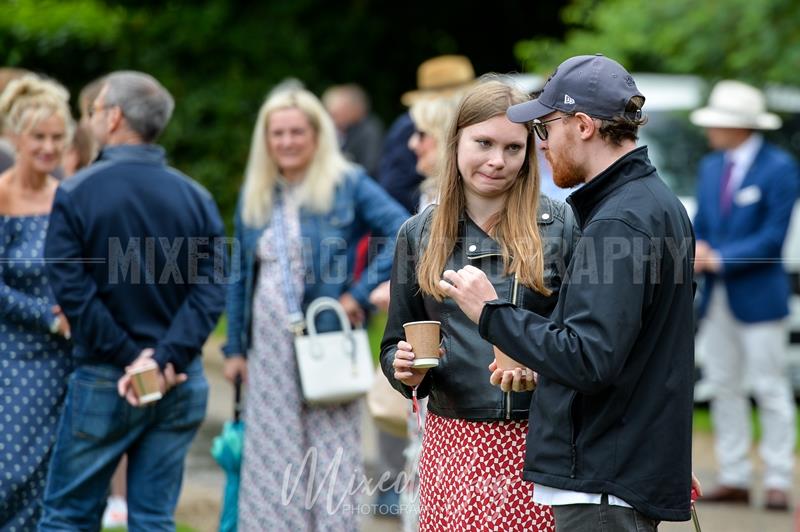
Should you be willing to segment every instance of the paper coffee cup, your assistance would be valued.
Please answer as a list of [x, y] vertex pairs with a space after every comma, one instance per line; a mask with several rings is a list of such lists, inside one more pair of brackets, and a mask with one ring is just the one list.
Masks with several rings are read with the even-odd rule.
[[507, 355], [496, 346], [493, 346], [494, 355], [496, 360], [498, 369], [507, 370], [512, 370], [518, 368], [525, 368], [524, 364], [521, 364]]
[[411, 344], [415, 357], [413, 364], [413, 368], [429, 368], [438, 366], [440, 353], [439, 350], [441, 344], [440, 337], [440, 321], [417, 321], [415, 322], [408, 322], [403, 325], [405, 331], [406, 341]]
[[141, 404], [145, 404], [162, 399], [162, 394], [159, 388], [158, 371], [158, 364], [154, 361], [148, 361], [128, 370], [127, 373], [131, 378], [131, 382], [134, 390]]

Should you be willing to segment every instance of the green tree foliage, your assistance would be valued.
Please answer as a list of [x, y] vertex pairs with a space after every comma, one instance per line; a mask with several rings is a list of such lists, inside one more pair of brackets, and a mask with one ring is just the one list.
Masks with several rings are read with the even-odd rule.
[[518, 43], [514, 51], [527, 69], [545, 73], [567, 58], [574, 55], [601, 52], [618, 60], [632, 70], [698, 74], [712, 79], [734, 78], [760, 85], [771, 83], [800, 84], [800, 31], [800, 12], [796, 0], [722, 0], [707, 2], [692, 0], [677, 0], [646, 2], [639, 0], [573, 0], [562, 12], [562, 18], [568, 28], [564, 39], [535, 38]]
[[[512, 51], [513, 43], [528, 31], [531, 19], [540, 22], [544, 31], [558, 34], [557, 6], [525, 0], [508, 0], [487, 10], [484, 4], [466, 0], [379, 2], [372, 0], [275, 0], [267, 2], [243, 0], [0, 0], [0, 56], [6, 66], [21, 66], [59, 79], [75, 96], [86, 82], [115, 69], [135, 69], [154, 74], [176, 97], [176, 112], [161, 141], [166, 148], [172, 164], [203, 183], [215, 197], [226, 221], [230, 224], [258, 108], [271, 87], [287, 77], [299, 78], [317, 95], [330, 84], [355, 81], [362, 84], [373, 99], [373, 107], [387, 124], [403, 110], [399, 98], [402, 92], [415, 87], [415, 70], [422, 60], [442, 53], [464, 53], [471, 58], [478, 72], [518, 70]], [[485, 31], [462, 21], [473, 17]]]

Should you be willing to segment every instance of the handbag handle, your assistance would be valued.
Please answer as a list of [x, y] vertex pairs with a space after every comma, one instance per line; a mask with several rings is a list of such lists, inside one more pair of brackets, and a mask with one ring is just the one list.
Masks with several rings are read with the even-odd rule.
[[306, 325], [309, 337], [317, 335], [315, 320], [317, 314], [324, 310], [334, 310], [338, 316], [342, 330], [346, 333], [351, 333], [352, 329], [346, 313], [343, 307], [339, 301], [331, 297], [319, 297], [311, 302], [308, 307], [306, 313]]

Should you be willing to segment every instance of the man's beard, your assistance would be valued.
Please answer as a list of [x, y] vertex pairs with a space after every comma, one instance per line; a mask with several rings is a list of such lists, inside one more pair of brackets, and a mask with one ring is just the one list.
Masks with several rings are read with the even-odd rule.
[[568, 189], [579, 185], [585, 182], [584, 170], [577, 165], [569, 152], [554, 158], [551, 150], [546, 150], [545, 155], [552, 169], [552, 175], [553, 181], [558, 187]]

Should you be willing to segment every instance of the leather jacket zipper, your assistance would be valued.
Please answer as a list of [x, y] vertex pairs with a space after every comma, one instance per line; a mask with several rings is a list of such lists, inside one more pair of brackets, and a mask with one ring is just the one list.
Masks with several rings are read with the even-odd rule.
[[[518, 278], [518, 275], [515, 273], [513, 282], [512, 287], [511, 299], [511, 303], [515, 305], [517, 304]], [[512, 411], [512, 402], [511, 391], [506, 392], [506, 420], [510, 420]]]
[[[512, 408], [511, 391], [505, 393], [505, 420], [511, 420]], [[512, 284], [511, 299], [511, 303], [516, 305], [517, 301], [518, 277], [516, 273]], [[471, 261], [489, 257], [501, 257], [502, 255], [496, 252], [489, 253], [485, 253], [480, 255], [468, 255], [467, 259]]]

